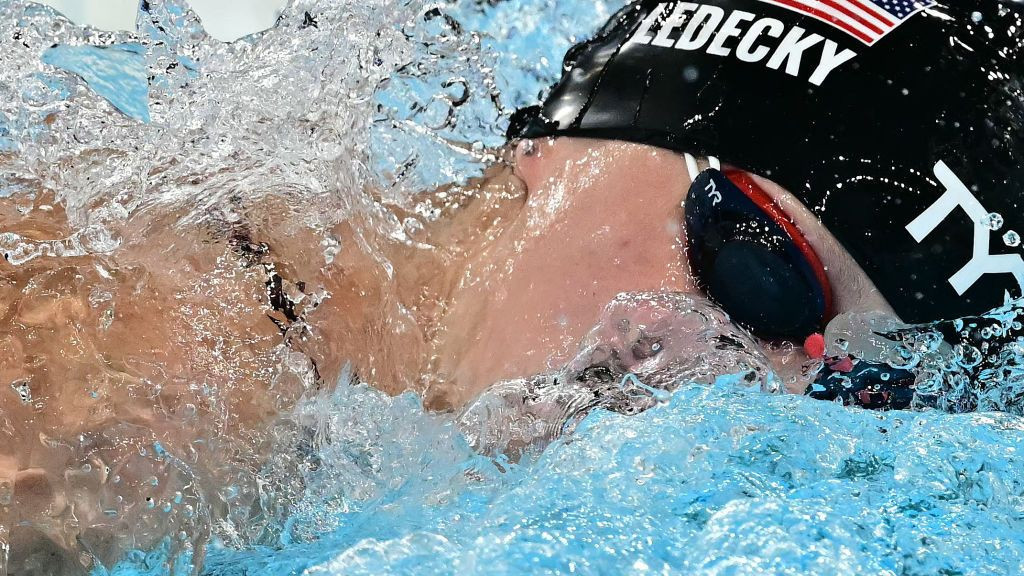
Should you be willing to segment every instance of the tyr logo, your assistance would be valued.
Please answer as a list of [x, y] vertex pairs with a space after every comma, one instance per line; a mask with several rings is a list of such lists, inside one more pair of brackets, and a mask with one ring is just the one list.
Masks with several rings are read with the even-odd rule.
[[1023, 292], [1024, 290], [1024, 259], [1018, 254], [990, 254], [989, 250], [992, 231], [985, 223], [989, 213], [964, 184], [945, 163], [940, 161], [935, 165], [934, 172], [939, 181], [945, 186], [946, 191], [936, 202], [905, 227], [919, 244], [959, 206], [967, 215], [973, 223], [973, 240], [972, 259], [948, 280], [958, 294], [962, 295], [986, 274], [1012, 274]]
[[712, 206], [718, 205], [722, 200], [722, 194], [718, 191], [717, 184], [715, 180], [711, 179], [708, 184], [704, 189], [709, 192], [709, 197], [713, 198], [712, 199]]

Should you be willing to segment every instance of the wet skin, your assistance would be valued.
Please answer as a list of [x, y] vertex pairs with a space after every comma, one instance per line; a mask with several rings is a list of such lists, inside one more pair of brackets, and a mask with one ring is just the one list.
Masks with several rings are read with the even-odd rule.
[[[330, 264], [321, 258], [321, 236], [310, 231], [282, 199], [237, 207], [245, 222], [180, 226], [177, 213], [136, 213], [119, 232], [125, 243], [110, 255], [36, 259], [16, 267], [0, 259], [0, 388], [0, 525], [24, 524], [11, 556], [28, 562], [38, 540], [70, 549], [87, 542], [96, 556], [109, 561], [122, 547], [147, 543], [113, 540], [125, 527], [99, 511], [97, 493], [120, 503], [120, 520], [146, 521], [147, 499], [162, 502], [182, 490], [201, 510], [171, 521], [201, 537], [208, 522], [247, 502], [217, 494], [219, 488], [259, 470], [271, 424], [301, 396], [331, 385], [348, 361], [365, 381], [393, 394], [409, 389], [422, 393], [429, 408], [459, 410], [493, 383], [560, 371], [576, 381], [590, 366], [608, 362], [608, 349], [632, 350], [636, 341], [602, 347], [597, 341], [603, 309], [621, 293], [664, 292], [701, 297], [688, 275], [683, 253], [682, 206], [690, 180], [680, 155], [634, 143], [559, 138], [518, 147], [513, 169], [495, 166], [482, 181], [425, 194], [406, 205], [389, 208], [401, 219], [412, 215], [415, 204], [438, 210], [441, 216], [410, 232], [408, 242], [396, 242], [372, 222], [344, 221], [330, 231], [343, 247]], [[824, 262], [835, 289], [839, 311], [888, 308], [868, 280], [807, 209], [774, 183], [761, 181], [807, 235]], [[29, 211], [19, 210], [14, 199], [0, 199], [3, 228], [33, 239], [62, 238], [71, 233], [65, 218], [43, 193]], [[785, 347], [777, 348], [775, 367], [796, 393], [804, 387], [798, 376], [804, 359]], [[652, 313], [648, 306], [614, 309], [640, 326]], [[155, 442], [186, 464], [187, 472], [152, 456]], [[606, 331], [608, 339], [641, 338], [640, 330], [626, 335]], [[184, 487], [207, 492], [203, 504]], [[672, 353], [666, 348], [657, 361], [672, 363]], [[4, 503], [3, 491], [13, 492], [12, 506]], [[664, 331], [685, 329], [663, 320]]]
[[[522, 207], [501, 236], [468, 265], [464, 276], [454, 290], [449, 314], [443, 321], [451, 336], [439, 370], [458, 384], [447, 388], [451, 405], [462, 405], [491, 382], [552, 370], [572, 358], [583, 335], [595, 324], [604, 305], [621, 292], [668, 291], [700, 295], [689, 276], [683, 251], [682, 206], [690, 181], [682, 155], [651, 147], [621, 142], [562, 138], [518, 146], [515, 159], [515, 175], [527, 190]], [[834, 289], [837, 313], [865, 310], [892, 311], [862, 271], [807, 208], [785, 190], [762, 177], [757, 180], [797, 223], [821, 258]], [[806, 381], [794, 379], [804, 359], [789, 353], [792, 347], [771, 347], [780, 374], [792, 383], [792, 392], [801, 393]]]

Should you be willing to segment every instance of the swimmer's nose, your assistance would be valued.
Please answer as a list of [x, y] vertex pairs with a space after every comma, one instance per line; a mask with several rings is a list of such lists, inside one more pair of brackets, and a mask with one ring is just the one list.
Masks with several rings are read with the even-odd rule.
[[62, 546], [38, 530], [28, 526], [14, 526], [11, 531], [9, 558], [7, 569], [7, 576], [85, 576], [89, 573], [87, 569], [78, 559], [78, 555]]

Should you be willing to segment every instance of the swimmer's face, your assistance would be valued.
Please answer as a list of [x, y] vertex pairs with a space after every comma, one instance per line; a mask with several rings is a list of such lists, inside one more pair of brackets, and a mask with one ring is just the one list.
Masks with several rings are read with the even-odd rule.
[[[688, 271], [684, 248], [683, 211], [681, 204], [691, 183], [681, 154], [643, 145], [613, 141], [566, 138], [542, 139], [520, 143], [515, 152], [515, 173], [524, 183], [528, 197], [521, 218], [525, 238], [519, 247], [518, 259], [529, 259], [527, 249], [544, 262], [544, 271], [521, 288], [533, 295], [512, 312], [511, 326], [522, 317], [520, 334], [564, 347], [578, 341], [589, 327], [595, 325], [600, 310], [619, 292], [666, 291], [700, 294]], [[800, 228], [822, 260], [833, 287], [837, 313], [868, 310], [892, 311], [859, 266], [807, 208], [786, 190], [767, 179], [754, 175], [763, 189], [779, 203]], [[526, 331], [530, 319], [545, 321]], [[532, 349], [527, 344], [518, 349]]]
[[450, 354], [442, 354], [442, 362], [458, 357], [456, 365], [441, 365], [440, 370], [457, 382], [457, 395], [448, 402], [461, 405], [492, 383], [558, 370], [576, 355], [580, 341], [597, 322], [603, 308], [620, 292], [695, 292], [681, 256], [682, 212], [679, 201], [688, 186], [684, 161], [675, 155], [644, 146], [587, 140], [565, 139], [538, 143], [532, 155], [520, 148], [516, 160], [519, 187], [525, 189], [525, 201], [493, 242], [484, 248], [462, 276], [447, 319], [449, 333], [462, 339], [452, 343]]

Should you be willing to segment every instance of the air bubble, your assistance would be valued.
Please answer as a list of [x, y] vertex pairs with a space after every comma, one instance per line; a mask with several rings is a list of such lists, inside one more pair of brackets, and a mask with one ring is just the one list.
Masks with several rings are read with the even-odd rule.
[[1015, 231], [1011, 230], [1006, 232], [1003, 236], [1003, 240], [1006, 245], [1010, 247], [1018, 247], [1021, 243], [1021, 236]]
[[19, 395], [20, 399], [23, 404], [30, 404], [32, 401], [32, 391], [29, 382], [21, 381], [11, 383], [11, 388]]
[[914, 347], [915, 351], [919, 353], [928, 353], [936, 351], [943, 341], [941, 334], [934, 332], [927, 332], [920, 335], [916, 341]]
[[976, 348], [972, 346], [966, 346], [961, 349], [959, 364], [966, 368], [972, 368], [980, 364], [983, 358], [981, 352]]
[[990, 230], [996, 231], [1002, 228], [1004, 224], [1004, 220], [1000, 213], [990, 213], [982, 219], [981, 224]]

